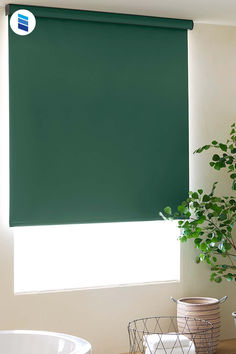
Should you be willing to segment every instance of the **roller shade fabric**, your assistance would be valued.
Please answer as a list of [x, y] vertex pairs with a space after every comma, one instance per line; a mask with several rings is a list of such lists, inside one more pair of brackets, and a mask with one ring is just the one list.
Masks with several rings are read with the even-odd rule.
[[187, 30], [193, 27], [193, 21], [52, 8], [17, 5], [7, 5], [8, 20], [16, 10], [23, 9], [31, 11], [36, 18], [36, 27], [31, 34], [24, 36], [17, 35], [9, 28], [10, 123], [10, 226], [153, 220], [160, 218], [157, 213], [167, 205], [174, 208], [186, 197], [188, 190], [188, 89]]

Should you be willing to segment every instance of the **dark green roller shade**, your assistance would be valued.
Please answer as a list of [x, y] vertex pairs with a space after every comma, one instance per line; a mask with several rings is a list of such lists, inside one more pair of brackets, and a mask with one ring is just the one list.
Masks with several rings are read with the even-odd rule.
[[187, 30], [193, 27], [192, 21], [39, 7], [16, 5], [10, 5], [7, 9], [9, 16], [17, 10], [24, 9], [31, 11], [36, 17], [36, 27], [31, 34], [24, 36], [17, 35], [9, 28], [10, 115], [10, 226], [150, 220], [158, 219], [158, 211], [167, 205], [174, 207], [186, 197], [188, 190], [188, 76], [187, 53]]

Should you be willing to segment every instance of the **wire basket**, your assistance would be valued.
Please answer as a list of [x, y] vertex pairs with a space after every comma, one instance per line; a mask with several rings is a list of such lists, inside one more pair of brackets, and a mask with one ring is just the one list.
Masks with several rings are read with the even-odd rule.
[[128, 327], [130, 349], [129, 354], [180, 354], [182, 353], [187, 354], [204, 354], [213, 353], [212, 347], [213, 331], [213, 326], [210, 322], [200, 319], [189, 317], [163, 316], [153, 317], [139, 319], [129, 322]]

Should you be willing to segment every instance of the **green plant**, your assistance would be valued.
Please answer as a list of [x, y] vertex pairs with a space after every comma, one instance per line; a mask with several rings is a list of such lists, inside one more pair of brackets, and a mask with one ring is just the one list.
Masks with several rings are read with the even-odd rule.
[[[199, 249], [199, 254], [196, 259], [196, 263], [204, 262], [209, 264], [211, 271], [210, 280], [219, 283], [224, 279], [229, 281], [236, 280], [236, 243], [233, 237], [233, 229], [236, 219], [236, 201], [235, 196], [216, 196], [215, 192], [218, 182], [215, 182], [209, 194], [200, 189], [194, 192], [189, 191], [189, 197], [178, 206], [177, 211], [173, 213], [170, 207], [164, 208], [164, 213], [159, 213], [163, 218], [168, 220], [179, 219], [178, 226], [181, 230], [181, 235], [179, 238], [181, 242], [186, 242], [190, 239], [193, 239], [195, 248]], [[211, 149], [215, 149], [218, 151], [211, 157], [210, 166], [218, 171], [223, 169], [227, 170], [230, 183], [232, 182], [232, 191], [235, 195], [236, 185], [236, 129], [234, 123], [231, 127], [230, 136], [226, 143], [220, 143], [214, 140], [211, 144], [202, 146], [193, 153], [201, 153], [206, 150]]]

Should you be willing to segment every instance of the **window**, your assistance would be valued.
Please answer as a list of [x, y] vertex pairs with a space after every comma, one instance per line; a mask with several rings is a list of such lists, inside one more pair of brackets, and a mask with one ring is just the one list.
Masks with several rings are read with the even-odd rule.
[[159, 221], [151, 221], [147, 222], [112, 223], [100, 224], [87, 224], [64, 226], [14, 227], [14, 288], [16, 293], [71, 289], [78, 289], [149, 283], [161, 281], [178, 281], [180, 276], [180, 260], [179, 243], [177, 239], [178, 230], [175, 222]]
[[[25, 10], [32, 12], [36, 19], [36, 26], [29, 35], [19, 36], [9, 28], [10, 162], [10, 224], [14, 229], [15, 255], [15, 293], [148, 283], [169, 280], [179, 280], [179, 247], [175, 225], [158, 220], [158, 211], [168, 204], [174, 209], [188, 192], [188, 91], [187, 30], [193, 28], [193, 21], [31, 6], [23, 6]], [[6, 8], [10, 18], [22, 5], [10, 5]]]

